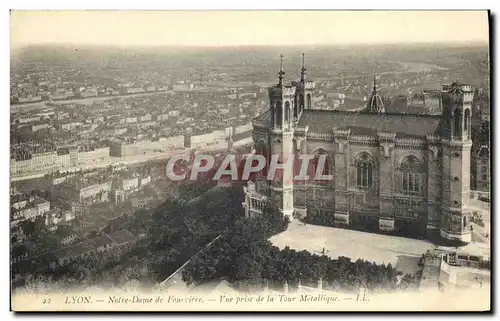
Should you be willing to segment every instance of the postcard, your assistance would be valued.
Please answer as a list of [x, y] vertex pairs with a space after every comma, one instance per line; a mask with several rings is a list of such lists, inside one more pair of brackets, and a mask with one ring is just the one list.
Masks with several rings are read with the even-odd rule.
[[67, 11], [15, 11], [11, 11], [10, 104], [10, 234], [11, 310], [16, 311], [364, 311], [491, 311], [491, 269], [490, 60], [488, 11]]

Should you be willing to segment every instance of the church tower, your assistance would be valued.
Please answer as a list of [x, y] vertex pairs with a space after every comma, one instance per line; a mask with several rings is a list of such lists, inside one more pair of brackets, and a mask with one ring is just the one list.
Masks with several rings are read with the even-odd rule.
[[305, 66], [305, 56], [303, 52], [302, 54], [300, 78], [298, 82], [294, 80], [293, 84], [296, 88], [295, 103], [296, 107], [294, 110], [294, 117], [299, 118], [303, 110], [308, 109], [313, 109], [313, 103], [315, 83], [313, 81], [307, 80], [307, 69]]
[[[294, 114], [296, 87], [284, 85], [283, 55], [280, 55], [281, 61], [278, 84], [269, 87], [269, 96], [272, 119], [269, 131], [270, 141], [270, 153], [271, 159], [269, 160], [268, 179], [270, 179], [270, 184], [271, 196], [273, 203], [278, 205], [283, 214], [292, 219], [294, 211], [293, 197], [293, 173], [292, 173], [294, 154], [293, 148], [294, 124]], [[288, 163], [289, 170], [284, 169]], [[278, 169], [274, 171], [273, 167]], [[275, 175], [271, 176], [274, 172]]]
[[443, 118], [441, 126], [442, 146], [442, 213], [440, 233], [444, 239], [461, 243], [469, 243], [471, 239], [470, 222], [470, 212], [467, 208], [470, 202], [470, 167], [472, 142], [471, 137], [471, 113], [473, 94], [469, 85], [453, 83], [454, 84], [443, 86], [442, 94]]
[[382, 98], [378, 95], [377, 82], [376, 76], [374, 74], [373, 81], [373, 88], [371, 96], [368, 101], [366, 111], [370, 113], [384, 113], [385, 109]]

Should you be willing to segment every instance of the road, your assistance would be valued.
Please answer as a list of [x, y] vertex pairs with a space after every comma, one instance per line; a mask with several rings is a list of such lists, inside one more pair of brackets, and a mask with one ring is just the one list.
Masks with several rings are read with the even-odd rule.
[[[155, 160], [167, 159], [176, 155], [181, 155], [192, 151], [192, 148], [186, 148], [181, 150], [176, 150], [163, 153], [148, 154], [128, 157], [110, 157], [109, 161], [99, 163], [87, 166], [75, 166], [55, 169], [66, 172], [72, 172], [82, 170], [87, 170], [91, 169], [104, 168], [109, 166], [137, 164]], [[51, 172], [51, 170], [19, 176], [11, 176], [11, 182], [20, 181], [42, 177]], [[222, 151], [227, 149], [227, 144], [219, 144], [210, 148], [202, 149], [195, 149], [199, 152], [205, 152]], [[253, 143], [252, 136], [233, 143], [235, 147], [247, 145]]]

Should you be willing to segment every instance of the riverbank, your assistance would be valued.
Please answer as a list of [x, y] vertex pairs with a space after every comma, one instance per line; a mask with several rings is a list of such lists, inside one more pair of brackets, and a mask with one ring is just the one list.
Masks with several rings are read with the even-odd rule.
[[[109, 161], [99, 163], [87, 166], [78, 166], [54, 169], [57, 170], [67, 172], [76, 172], [80, 170], [85, 170], [103, 168], [110, 166], [130, 165], [135, 164], [145, 163], [149, 161], [153, 161], [165, 159], [168, 159], [173, 156], [190, 152], [194, 149], [188, 148], [162, 153], [158, 153], [125, 157], [110, 157]], [[10, 181], [15, 182], [38, 178], [42, 177], [51, 172], [52, 171], [45, 171], [43, 172], [29, 173], [24, 175], [16, 176], [11, 176]], [[224, 143], [212, 146], [213, 147], [202, 149], [197, 149], [198, 152], [213, 152], [227, 150], [227, 144], [225, 141]], [[252, 137], [247, 137], [233, 143], [234, 148], [254, 143]]]
[[57, 105], [72, 104], [79, 104], [90, 105], [98, 101], [103, 101], [115, 99], [124, 99], [128, 98], [145, 96], [160, 95], [164, 95], [168, 93], [168, 91], [157, 91], [153, 92], [149, 92], [133, 94], [112, 95], [108, 96], [101, 96], [85, 98], [75, 98], [62, 100], [52, 101], [43, 101], [31, 103], [19, 104], [10, 104], [11, 112], [12, 113], [23, 111], [27, 111], [46, 108], [50, 108], [49, 104]]

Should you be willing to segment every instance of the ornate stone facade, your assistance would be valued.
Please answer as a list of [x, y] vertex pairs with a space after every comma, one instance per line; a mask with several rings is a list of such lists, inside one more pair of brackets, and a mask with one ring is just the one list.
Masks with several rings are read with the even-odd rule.
[[[389, 231], [404, 226], [420, 231], [435, 230], [445, 239], [467, 243], [471, 238], [469, 220], [471, 212], [468, 208], [470, 193], [470, 156], [472, 144], [470, 134], [472, 91], [469, 86], [455, 83], [443, 86], [442, 92], [443, 114], [439, 116], [383, 113], [383, 108], [374, 108], [370, 103], [363, 112], [315, 110], [312, 99], [302, 98], [312, 94], [313, 82], [305, 80], [305, 66], [301, 67], [301, 82], [288, 87], [283, 84], [283, 66], [281, 66], [279, 84], [270, 88], [270, 109], [253, 120], [253, 136], [257, 153], [270, 157], [275, 154], [284, 159], [293, 158], [299, 155], [326, 155], [327, 173], [333, 175], [333, 180], [326, 182], [310, 182], [303, 185], [288, 181], [266, 181], [263, 176], [257, 189], [254, 185], [246, 192], [247, 199], [244, 204], [248, 216], [253, 212], [252, 198], [264, 199], [258, 195], [268, 195], [289, 218], [314, 214], [328, 216], [338, 225], [376, 225], [381, 230]], [[372, 97], [369, 101], [377, 101], [377, 97]], [[372, 95], [378, 95], [375, 89]]]

